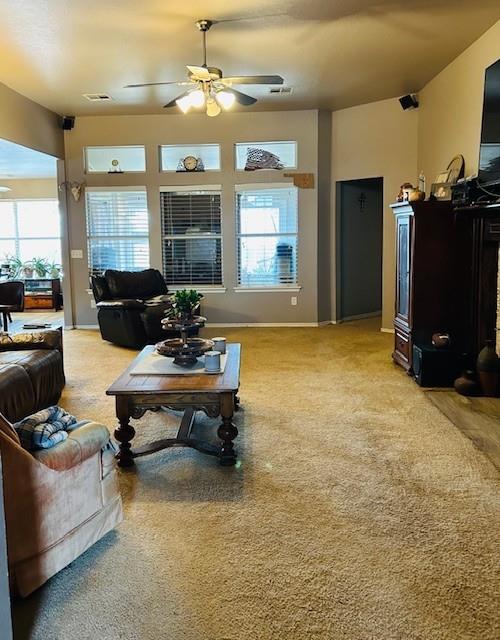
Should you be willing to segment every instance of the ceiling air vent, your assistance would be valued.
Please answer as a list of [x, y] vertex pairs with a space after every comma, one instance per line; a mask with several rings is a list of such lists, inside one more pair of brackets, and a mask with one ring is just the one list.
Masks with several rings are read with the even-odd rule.
[[269, 92], [272, 94], [291, 94], [293, 90], [292, 87], [285, 87], [279, 86], [281, 87], [272, 87]]
[[87, 94], [83, 94], [83, 97], [90, 101], [108, 101], [113, 99], [108, 94], [100, 93], [89, 93]]

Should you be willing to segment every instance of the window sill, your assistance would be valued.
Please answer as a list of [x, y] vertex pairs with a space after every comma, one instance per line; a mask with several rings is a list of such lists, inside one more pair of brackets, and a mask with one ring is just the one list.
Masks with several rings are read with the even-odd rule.
[[199, 287], [195, 285], [174, 286], [168, 285], [169, 292], [174, 292], [186, 289], [193, 289], [200, 293], [205, 294], [210, 294], [214, 293], [218, 294], [222, 293], [226, 293], [227, 289], [226, 287]]
[[289, 286], [285, 285], [283, 286], [257, 287], [246, 287], [240, 286], [233, 289], [235, 293], [259, 293], [292, 292], [300, 292], [302, 287], [297, 285], [291, 285]]

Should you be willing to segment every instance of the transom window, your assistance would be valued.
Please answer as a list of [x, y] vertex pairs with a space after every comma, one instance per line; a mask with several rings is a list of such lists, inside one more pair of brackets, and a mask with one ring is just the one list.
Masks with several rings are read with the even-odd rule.
[[144, 187], [120, 188], [86, 188], [86, 208], [88, 259], [89, 271], [91, 275], [99, 275], [107, 269], [137, 271], [149, 268], [149, 229], [146, 191]]
[[36, 200], [0, 200], [0, 258], [15, 257], [24, 262], [30, 261], [34, 258], [44, 258], [49, 262], [61, 264], [61, 223], [58, 203], [57, 199], [38, 199]]
[[162, 187], [160, 195], [163, 237], [163, 263], [164, 275], [168, 285], [181, 286], [222, 286], [222, 243], [221, 220], [221, 186], [204, 185], [203, 187]]
[[237, 241], [238, 285], [251, 288], [274, 287], [284, 287], [297, 285], [298, 204], [298, 193], [296, 187], [288, 185], [242, 185], [236, 187]]

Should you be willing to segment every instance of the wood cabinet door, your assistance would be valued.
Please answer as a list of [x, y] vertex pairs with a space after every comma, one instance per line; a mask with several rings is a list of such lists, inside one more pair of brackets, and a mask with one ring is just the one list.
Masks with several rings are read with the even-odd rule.
[[397, 244], [396, 267], [396, 294], [395, 313], [396, 317], [408, 325], [410, 308], [410, 276], [411, 254], [411, 215], [401, 215], [396, 217], [396, 232]]

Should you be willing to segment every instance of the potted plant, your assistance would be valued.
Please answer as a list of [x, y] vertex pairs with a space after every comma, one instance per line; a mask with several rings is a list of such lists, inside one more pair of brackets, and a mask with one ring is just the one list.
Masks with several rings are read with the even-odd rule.
[[7, 261], [9, 265], [10, 277], [14, 279], [20, 277], [23, 267], [23, 263], [21, 259], [16, 256], [8, 256]]
[[172, 302], [172, 306], [167, 310], [165, 315], [170, 319], [178, 319], [184, 323], [189, 322], [193, 317], [195, 312], [199, 307], [200, 301], [203, 297], [203, 295], [196, 291], [183, 289], [175, 292]]
[[23, 263], [22, 264], [22, 274], [24, 278], [29, 279], [33, 278], [34, 271], [34, 267], [32, 261], [27, 261]]
[[38, 257], [34, 257], [31, 262], [34, 271], [39, 278], [44, 278], [47, 276], [49, 269], [48, 261], [44, 258]]
[[61, 274], [62, 266], [60, 264], [53, 262], [47, 264], [48, 273], [49, 275], [52, 279], [56, 279], [60, 278]]

